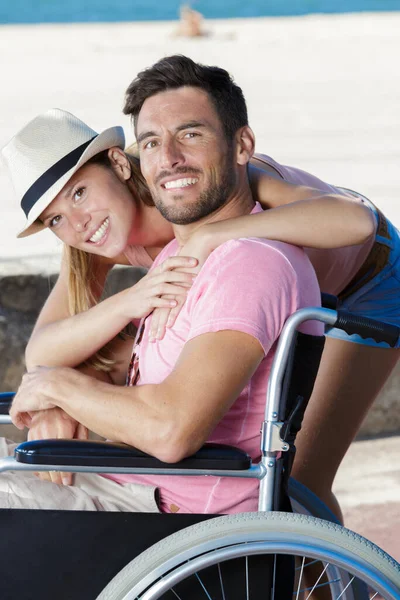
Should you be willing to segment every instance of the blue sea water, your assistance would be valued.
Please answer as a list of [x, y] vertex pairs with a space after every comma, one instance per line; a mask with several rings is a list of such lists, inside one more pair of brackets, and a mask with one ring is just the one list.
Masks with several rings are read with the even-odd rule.
[[[178, 18], [180, 5], [186, 0], [0, 0], [0, 24], [63, 22], [106, 22], [156, 20], [174, 20]], [[237, 0], [192, 0], [189, 5], [203, 14], [205, 18], [232, 18], [301, 15], [313, 13], [339, 13], [369, 11], [400, 11], [400, 0]]]

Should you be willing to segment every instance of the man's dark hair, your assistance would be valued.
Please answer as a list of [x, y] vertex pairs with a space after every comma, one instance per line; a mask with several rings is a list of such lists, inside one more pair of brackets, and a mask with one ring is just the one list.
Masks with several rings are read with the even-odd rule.
[[124, 114], [132, 116], [135, 128], [139, 113], [146, 99], [158, 93], [186, 86], [197, 87], [207, 92], [215, 108], [223, 127], [227, 140], [232, 141], [237, 130], [248, 124], [247, 108], [242, 90], [233, 80], [227, 71], [219, 67], [202, 65], [182, 55], [174, 55], [162, 59], [150, 67], [140, 72], [127, 89], [124, 110]]

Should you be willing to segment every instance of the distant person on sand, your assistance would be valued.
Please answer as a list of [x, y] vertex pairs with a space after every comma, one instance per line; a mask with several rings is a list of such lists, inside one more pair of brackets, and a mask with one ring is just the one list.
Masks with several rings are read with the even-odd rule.
[[203, 36], [206, 34], [202, 28], [203, 21], [203, 17], [201, 13], [192, 9], [188, 4], [183, 4], [180, 9], [180, 20], [178, 28], [176, 32], [176, 36], [191, 37], [196, 37]]

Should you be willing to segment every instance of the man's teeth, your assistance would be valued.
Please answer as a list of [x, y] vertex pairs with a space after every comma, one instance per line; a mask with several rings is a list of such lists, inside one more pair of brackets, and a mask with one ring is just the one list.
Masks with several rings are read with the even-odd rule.
[[177, 180], [166, 182], [163, 186], [167, 189], [171, 189], [187, 187], [187, 186], [192, 185], [198, 182], [198, 178], [185, 178]]
[[91, 236], [90, 241], [95, 243], [96, 242], [100, 241], [106, 232], [108, 228], [109, 222], [109, 218], [107, 218], [102, 224], [96, 232]]

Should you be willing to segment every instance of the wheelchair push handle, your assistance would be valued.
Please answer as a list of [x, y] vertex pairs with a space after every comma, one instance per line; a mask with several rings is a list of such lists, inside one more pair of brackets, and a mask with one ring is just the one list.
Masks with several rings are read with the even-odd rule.
[[333, 326], [344, 331], [349, 335], [356, 334], [360, 335], [363, 339], [371, 338], [378, 343], [385, 342], [391, 347], [395, 347], [399, 338], [400, 330], [397, 326], [363, 316], [353, 314], [343, 310], [337, 310], [337, 320]]
[[[287, 320], [283, 328], [279, 339], [268, 382], [267, 397], [265, 416], [265, 422], [276, 422], [279, 411], [283, 379], [290, 355], [290, 351], [299, 326], [306, 321], [313, 320], [319, 321], [330, 327], [340, 328], [350, 334], [356, 333], [365, 338], [373, 338], [377, 343], [384, 342], [391, 347], [395, 347], [400, 335], [400, 328], [389, 324], [366, 317], [359, 317], [341, 309], [311, 307], [300, 309], [291, 315]], [[326, 306], [325, 298], [323, 296], [322, 303]]]

